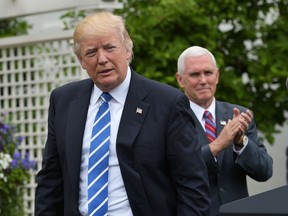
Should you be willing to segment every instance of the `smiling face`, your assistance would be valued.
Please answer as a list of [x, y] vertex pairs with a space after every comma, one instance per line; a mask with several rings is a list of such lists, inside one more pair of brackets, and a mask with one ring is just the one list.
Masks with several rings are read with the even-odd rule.
[[184, 61], [184, 72], [182, 73], [177, 72], [176, 77], [180, 87], [184, 89], [185, 93], [189, 99], [200, 106], [204, 108], [208, 108], [212, 102], [216, 89], [218, 83], [219, 75], [219, 71], [213, 63], [211, 57], [207, 54], [195, 57], [193, 56], [186, 57]]
[[103, 91], [108, 91], [116, 87], [121, 84], [124, 80], [126, 76], [130, 58], [131, 56], [131, 52], [125, 48], [123, 41], [120, 36], [119, 32], [111, 30], [111, 33], [103, 36], [95, 36], [87, 38], [80, 43], [80, 48], [78, 58], [82, 67], [86, 70], [88, 74], [96, 85], [99, 88]]

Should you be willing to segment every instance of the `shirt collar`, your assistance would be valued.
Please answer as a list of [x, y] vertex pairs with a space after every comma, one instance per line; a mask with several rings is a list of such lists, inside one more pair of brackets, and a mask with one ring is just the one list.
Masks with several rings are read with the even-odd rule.
[[[110, 94], [115, 100], [123, 105], [124, 105], [128, 91], [129, 86], [131, 78], [131, 70], [129, 66], [127, 72], [127, 73], [125, 78], [123, 82], [118, 86], [110, 91], [109, 92]], [[98, 100], [100, 97], [102, 93], [102, 89], [101, 91], [94, 83], [94, 86], [92, 90], [90, 101], [90, 104], [95, 104]]]
[[197, 104], [191, 101], [190, 102], [190, 106], [193, 111], [195, 114], [198, 120], [201, 121], [203, 118], [204, 111], [207, 110], [210, 112], [213, 118], [213, 119], [215, 123], [216, 115], [216, 104], [215, 106], [216, 102], [215, 97], [214, 97], [212, 102], [210, 106], [206, 109], [205, 109]]

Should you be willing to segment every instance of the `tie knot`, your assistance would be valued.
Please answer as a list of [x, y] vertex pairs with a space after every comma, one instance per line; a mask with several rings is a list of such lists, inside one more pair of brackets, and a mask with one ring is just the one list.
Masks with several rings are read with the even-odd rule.
[[105, 102], [109, 102], [109, 100], [113, 97], [107, 92], [103, 92], [101, 95], [101, 99]]
[[205, 110], [204, 115], [203, 115], [205, 119], [210, 118], [208, 119], [212, 119], [212, 117], [211, 113], [207, 110]]

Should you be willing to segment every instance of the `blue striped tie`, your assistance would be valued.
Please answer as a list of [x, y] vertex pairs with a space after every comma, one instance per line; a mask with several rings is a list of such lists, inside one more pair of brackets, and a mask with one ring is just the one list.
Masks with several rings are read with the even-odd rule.
[[108, 93], [104, 92], [101, 96], [102, 102], [97, 113], [93, 126], [91, 138], [90, 150], [89, 154], [88, 173], [88, 216], [102, 216], [107, 214], [108, 210], [108, 177], [109, 155], [110, 131], [110, 114], [108, 101], [113, 97]]

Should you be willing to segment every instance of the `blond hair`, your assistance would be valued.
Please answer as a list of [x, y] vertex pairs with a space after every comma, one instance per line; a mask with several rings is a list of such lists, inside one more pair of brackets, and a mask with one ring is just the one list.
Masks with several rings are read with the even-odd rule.
[[98, 12], [93, 14], [86, 17], [81, 21], [79, 23], [75, 28], [73, 37], [74, 43], [74, 52], [79, 58], [80, 52], [80, 47], [82, 41], [88, 38], [100, 36], [110, 35], [111, 33], [116, 31], [119, 32], [120, 37], [126, 49], [131, 52], [131, 56], [130, 63], [133, 55], [133, 43], [127, 30], [125, 27], [125, 20], [121, 16], [115, 15], [110, 12], [105, 12], [101, 11], [103, 12]]

